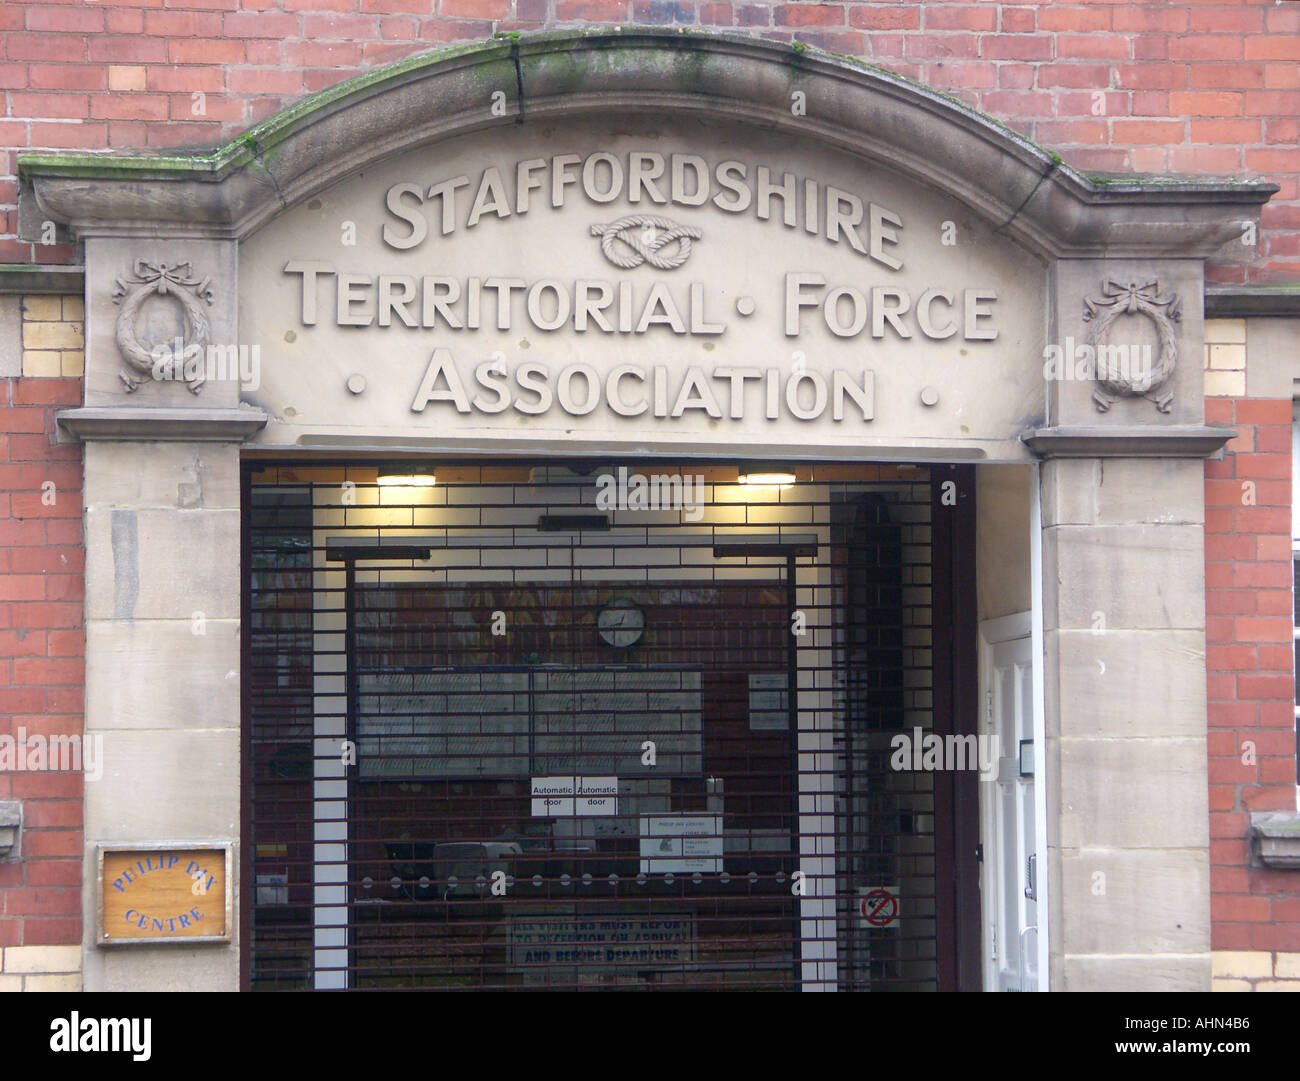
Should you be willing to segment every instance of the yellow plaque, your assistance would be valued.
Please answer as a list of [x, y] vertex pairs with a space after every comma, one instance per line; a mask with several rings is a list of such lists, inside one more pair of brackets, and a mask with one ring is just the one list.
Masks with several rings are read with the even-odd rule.
[[231, 941], [230, 845], [177, 845], [101, 846], [99, 850], [100, 914], [99, 943], [103, 945], [180, 942], [188, 944]]

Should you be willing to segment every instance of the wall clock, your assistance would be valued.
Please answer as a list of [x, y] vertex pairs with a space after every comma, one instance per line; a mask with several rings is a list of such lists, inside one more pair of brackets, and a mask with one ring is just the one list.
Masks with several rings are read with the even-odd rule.
[[600, 609], [597, 618], [597, 629], [602, 642], [610, 647], [624, 649], [633, 646], [640, 640], [644, 632], [646, 620], [644, 612], [633, 602], [625, 598], [617, 598]]

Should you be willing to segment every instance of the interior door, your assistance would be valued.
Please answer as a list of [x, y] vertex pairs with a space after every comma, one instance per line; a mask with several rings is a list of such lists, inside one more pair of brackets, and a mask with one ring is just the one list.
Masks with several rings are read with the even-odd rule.
[[983, 738], [995, 747], [996, 765], [980, 780], [985, 862], [983, 880], [985, 987], [991, 991], [1037, 991], [1038, 884], [1042, 868], [1036, 867], [1037, 824], [1034, 809], [1035, 746], [1033, 740], [1033, 658], [1028, 615], [987, 622], [982, 627], [985, 710]]

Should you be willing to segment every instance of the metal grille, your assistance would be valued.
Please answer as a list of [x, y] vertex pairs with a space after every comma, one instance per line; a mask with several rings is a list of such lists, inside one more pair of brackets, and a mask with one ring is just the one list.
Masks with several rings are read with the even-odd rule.
[[432, 487], [379, 486], [377, 466], [256, 466], [247, 489], [246, 813], [247, 982], [255, 989], [670, 987], [924, 989], [942, 985], [943, 902], [937, 887], [935, 775], [891, 767], [891, 738], [933, 730], [932, 471], [916, 466], [800, 466], [791, 487], [738, 485], [736, 465], [526, 463], [438, 465]]

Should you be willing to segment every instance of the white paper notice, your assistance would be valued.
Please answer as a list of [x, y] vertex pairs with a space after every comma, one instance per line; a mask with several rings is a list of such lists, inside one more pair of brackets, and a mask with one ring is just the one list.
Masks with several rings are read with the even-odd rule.
[[615, 815], [617, 811], [618, 777], [577, 777], [575, 792], [575, 814], [582, 816]]
[[531, 813], [533, 817], [547, 817], [572, 816], [574, 812], [574, 777], [552, 777], [532, 778], [531, 785]]
[[751, 730], [789, 730], [788, 698], [789, 688], [789, 675], [784, 672], [774, 673], [751, 673], [748, 678], [749, 698], [749, 726]]
[[618, 777], [557, 776], [553, 777], [536, 777], [531, 780], [532, 808], [531, 813], [533, 817], [595, 816], [613, 815], [617, 814]]
[[717, 873], [723, 870], [722, 816], [708, 814], [684, 814], [671, 816], [641, 816], [640, 869], [642, 873]]

